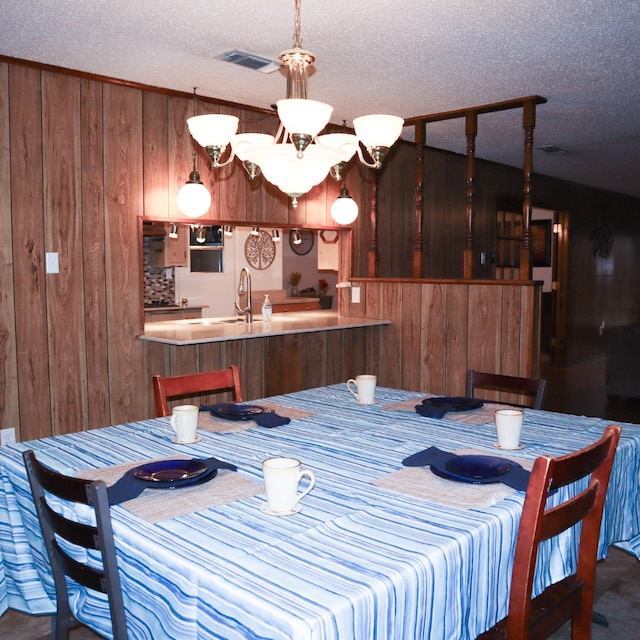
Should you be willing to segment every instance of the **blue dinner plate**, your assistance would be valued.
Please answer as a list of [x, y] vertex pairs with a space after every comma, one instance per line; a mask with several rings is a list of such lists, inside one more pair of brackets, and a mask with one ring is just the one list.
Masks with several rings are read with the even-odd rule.
[[188, 480], [196, 479], [208, 470], [208, 466], [204, 460], [194, 459], [187, 460], [183, 459], [174, 459], [170, 460], [162, 460], [144, 464], [134, 469], [133, 474], [136, 478], [153, 483], [173, 483]]
[[432, 397], [430, 398], [425, 398], [421, 403], [435, 407], [442, 408], [446, 408], [450, 411], [454, 412], [458, 411], [462, 412], [472, 410], [483, 406], [483, 401], [475, 398], [459, 397]]
[[503, 476], [520, 465], [512, 461], [495, 456], [477, 455], [460, 455], [448, 460], [443, 464], [436, 462], [429, 467], [437, 475], [444, 478], [461, 482], [477, 484], [484, 484], [500, 482]]
[[232, 420], [249, 420], [254, 416], [265, 412], [265, 408], [255, 405], [245, 405], [241, 404], [228, 403], [210, 406], [210, 411], [215, 415], [222, 418]]

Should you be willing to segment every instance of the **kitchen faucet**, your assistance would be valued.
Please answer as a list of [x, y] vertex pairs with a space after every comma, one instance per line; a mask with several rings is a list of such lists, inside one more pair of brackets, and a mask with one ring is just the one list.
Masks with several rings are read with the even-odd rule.
[[[237, 298], [235, 301], [235, 308], [240, 315], [244, 314], [246, 318], [246, 323], [252, 323], [251, 298], [251, 278], [250, 273], [247, 268], [243, 267], [240, 272], [240, 277], [237, 292]], [[243, 294], [246, 294], [247, 300], [246, 308], [241, 307]]]

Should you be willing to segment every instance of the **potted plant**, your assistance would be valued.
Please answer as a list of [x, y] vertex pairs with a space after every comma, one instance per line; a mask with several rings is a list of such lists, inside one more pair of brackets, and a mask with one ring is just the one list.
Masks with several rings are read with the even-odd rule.
[[298, 295], [298, 286], [302, 278], [302, 274], [298, 272], [290, 272], [288, 281], [291, 286], [291, 296], [293, 297]]

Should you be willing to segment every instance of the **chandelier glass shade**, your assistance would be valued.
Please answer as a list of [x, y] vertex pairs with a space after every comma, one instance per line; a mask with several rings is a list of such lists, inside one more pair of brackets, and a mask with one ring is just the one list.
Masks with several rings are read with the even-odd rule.
[[358, 217], [358, 205], [350, 196], [348, 189], [343, 186], [339, 196], [333, 203], [331, 207], [331, 215], [334, 221], [342, 225], [351, 224]]
[[[287, 98], [276, 102], [280, 125], [276, 136], [247, 133], [236, 134], [238, 127], [238, 117], [222, 114], [210, 114], [191, 117], [187, 121], [191, 135], [206, 151], [214, 168], [221, 167], [229, 163], [237, 156], [252, 179], [263, 173], [264, 177], [292, 199], [293, 206], [297, 207], [297, 199], [325, 179], [329, 173], [337, 180], [341, 180], [343, 167], [357, 151], [360, 162], [369, 167], [378, 169], [387, 151], [399, 138], [404, 122], [401, 117], [378, 114], [354, 119], [355, 134], [335, 134], [319, 135], [328, 123], [333, 111], [331, 105], [307, 99], [307, 83], [310, 69], [315, 61], [315, 55], [301, 48], [300, 29], [300, 0], [295, 0], [296, 12], [294, 46], [280, 55], [279, 60], [287, 71]], [[225, 161], [220, 160], [230, 144], [232, 152]], [[372, 161], [365, 159], [361, 144], [367, 151]]]
[[194, 172], [192, 172], [189, 181], [184, 184], [178, 192], [177, 197], [177, 205], [180, 211], [186, 216], [192, 218], [202, 217], [209, 210], [211, 203], [211, 194], [199, 179], [199, 175], [195, 172], [196, 179], [194, 179]]

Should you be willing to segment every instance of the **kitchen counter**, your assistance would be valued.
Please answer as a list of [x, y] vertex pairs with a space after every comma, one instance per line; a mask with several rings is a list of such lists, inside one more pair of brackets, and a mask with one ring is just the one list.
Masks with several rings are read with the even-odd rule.
[[145, 322], [157, 322], [202, 318], [202, 309], [208, 307], [208, 305], [189, 305], [185, 306], [171, 305], [153, 305], [144, 307], [144, 312]]
[[143, 307], [145, 312], [165, 312], [187, 310], [200, 310], [209, 306], [207, 305], [189, 305], [185, 306], [179, 305], [151, 305]]
[[339, 316], [336, 311], [317, 311], [292, 312], [273, 315], [271, 322], [262, 322], [261, 316], [255, 316], [252, 323], [248, 324], [241, 318], [239, 322], [234, 318], [206, 318], [191, 320], [181, 320], [146, 323], [140, 340], [175, 345], [188, 345], [267, 337], [271, 336], [365, 327], [391, 325], [391, 320]]

